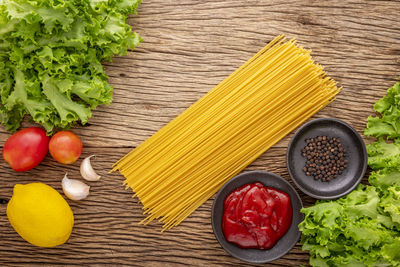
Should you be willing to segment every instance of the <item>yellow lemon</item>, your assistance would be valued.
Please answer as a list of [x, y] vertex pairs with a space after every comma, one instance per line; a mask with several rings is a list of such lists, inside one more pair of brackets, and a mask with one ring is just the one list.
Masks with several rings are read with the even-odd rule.
[[71, 233], [74, 223], [74, 219], [72, 211], [70, 207], [63, 197], [53, 188], [43, 183], [31, 183], [26, 185], [16, 184], [14, 187], [13, 195], [7, 206], [7, 216], [12, 226], [19, 235], [28, 242], [34, 245], [42, 247], [53, 247], [65, 243], [68, 239]]

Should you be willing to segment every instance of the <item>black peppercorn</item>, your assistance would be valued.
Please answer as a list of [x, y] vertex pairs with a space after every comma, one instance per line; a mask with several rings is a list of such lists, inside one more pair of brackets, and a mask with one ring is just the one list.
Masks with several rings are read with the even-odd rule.
[[341, 143], [340, 138], [324, 136], [318, 136], [313, 138], [309, 138], [305, 140], [306, 145], [301, 151], [301, 155], [306, 158], [306, 163], [303, 169], [304, 173], [308, 176], [312, 176], [316, 180], [320, 180], [324, 182], [330, 181], [343, 173], [344, 169], [347, 167], [348, 161], [346, 158], [346, 150]]

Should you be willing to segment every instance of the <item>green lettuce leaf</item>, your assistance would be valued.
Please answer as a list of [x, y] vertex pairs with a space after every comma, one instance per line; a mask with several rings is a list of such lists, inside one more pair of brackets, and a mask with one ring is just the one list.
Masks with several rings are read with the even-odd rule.
[[382, 169], [379, 169], [381, 170], [371, 172], [369, 179], [370, 184], [374, 186], [382, 188], [382, 189], [392, 185], [400, 184], [400, 170], [399, 170], [395, 168], [386, 168]]
[[305, 215], [305, 220], [298, 226], [302, 233], [301, 241], [303, 245], [302, 249], [310, 252], [310, 265], [315, 266], [399, 266], [397, 246], [393, 245], [400, 236], [397, 226], [400, 218], [400, 191], [398, 187], [393, 186], [384, 192], [373, 186], [359, 185], [356, 190], [344, 197], [333, 201], [318, 201], [315, 205], [308, 208], [303, 208], [302, 211]]
[[382, 248], [382, 254], [384, 259], [388, 262], [396, 262], [396, 263], [400, 262], [400, 238], [396, 237], [398, 238], [394, 238], [390, 244], [385, 244]]
[[367, 126], [364, 132], [365, 136], [385, 137], [390, 138], [396, 138], [400, 137], [400, 83], [396, 83], [393, 87], [389, 88], [387, 92], [387, 96], [385, 96], [374, 105], [374, 110], [381, 116], [369, 116], [367, 120]]
[[396, 143], [389, 143], [385, 142], [381, 137], [378, 141], [367, 145], [368, 160], [368, 164], [372, 169], [391, 168], [395, 168], [400, 167], [400, 144]]
[[108, 79], [101, 62], [111, 60], [115, 54], [122, 55], [126, 54], [128, 49], [134, 49], [142, 40], [131, 28], [127, 23], [128, 14], [135, 13], [140, 1], [124, 0], [15, 0], [5, 0], [0, 3], [0, 119], [9, 131], [16, 131], [25, 115], [29, 115], [32, 120], [40, 124], [49, 132], [59, 128], [63, 129], [68, 128], [78, 122], [85, 124], [92, 115], [92, 110], [99, 105], [107, 105], [111, 103], [113, 88], [107, 81]]
[[388, 214], [393, 222], [399, 226], [400, 226], [400, 186], [396, 185], [398, 186], [391, 186], [386, 189], [383, 193], [382, 199], [381, 202], [381, 208], [382, 206], [384, 212]]

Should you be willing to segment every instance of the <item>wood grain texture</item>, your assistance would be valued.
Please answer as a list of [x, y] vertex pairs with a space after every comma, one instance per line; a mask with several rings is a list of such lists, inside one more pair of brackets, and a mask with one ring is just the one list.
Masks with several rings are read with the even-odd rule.
[[[343, 88], [336, 100], [315, 117], [334, 117], [344, 120], [356, 128], [360, 133], [365, 126], [367, 116], [373, 113], [372, 106], [397, 79], [400, 72], [400, 29], [398, 25], [398, 13], [400, 1], [328, 1], [306, 0], [285, 1], [281, 0], [221, 0], [207, 1], [185, 0], [173, 1], [150, 0], [143, 2], [138, 11], [139, 15], [130, 17], [129, 22], [145, 40], [138, 49], [122, 57], [116, 57], [112, 63], [104, 63], [111, 82], [115, 89], [114, 102], [108, 107], [101, 107], [96, 110], [89, 126], [72, 129], [83, 138], [85, 148], [82, 158], [91, 154], [99, 155], [92, 163], [103, 177], [98, 183], [91, 183], [91, 194], [86, 200], [78, 202], [69, 201], [75, 215], [75, 226], [70, 240], [64, 245], [49, 249], [36, 248], [23, 241], [7, 222], [5, 201], [11, 197], [13, 187], [16, 183], [45, 182], [61, 192], [61, 179], [67, 171], [71, 178], [79, 178], [79, 162], [69, 166], [58, 164], [48, 156], [40, 166], [26, 173], [14, 173], [4, 161], [0, 161], [0, 266], [37, 265], [91, 265], [174, 266], [182, 265], [205, 266], [246, 266], [246, 264], [231, 257], [222, 249], [214, 237], [210, 222], [212, 199], [203, 204], [198, 210], [179, 226], [166, 233], [160, 233], [161, 224], [155, 223], [145, 226], [136, 224], [143, 218], [140, 204], [122, 186], [123, 177], [117, 174], [108, 174], [111, 164], [150, 136], [211, 89], [278, 34], [286, 33], [289, 38], [297, 38], [299, 43], [307, 49], [312, 49], [314, 57]], [[248, 169], [268, 170], [276, 173], [290, 181], [285, 164], [286, 147], [291, 135], [289, 135], [255, 161]], [[302, 251], [299, 243], [286, 255], [268, 266], [299, 266], [308, 262], [308, 253]], [[9, 134], [1, 127], [0, 134], [1, 149]], [[314, 203], [314, 199], [299, 192], [306, 206]]]

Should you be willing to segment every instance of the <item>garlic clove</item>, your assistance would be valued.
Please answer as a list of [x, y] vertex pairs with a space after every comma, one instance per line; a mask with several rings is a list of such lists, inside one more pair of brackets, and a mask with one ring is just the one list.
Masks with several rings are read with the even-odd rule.
[[67, 176], [67, 172], [62, 180], [62, 188], [64, 193], [69, 199], [74, 200], [81, 200], [85, 198], [89, 195], [89, 191], [90, 187], [84, 183], [78, 180], [74, 179], [69, 179]]
[[99, 180], [101, 176], [97, 175], [93, 168], [92, 167], [90, 160], [90, 158], [94, 156], [95, 155], [91, 155], [91, 156], [85, 158], [82, 162], [80, 167], [80, 171], [83, 178], [88, 181], [97, 181]]

